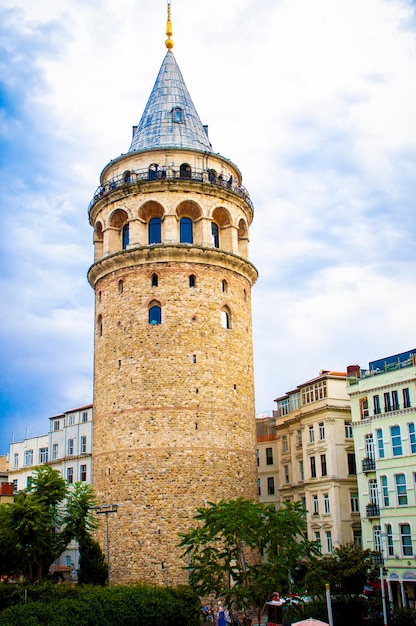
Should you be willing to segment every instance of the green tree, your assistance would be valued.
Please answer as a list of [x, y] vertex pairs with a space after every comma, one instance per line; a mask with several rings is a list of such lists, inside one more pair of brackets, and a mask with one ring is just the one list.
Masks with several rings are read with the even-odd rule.
[[368, 581], [377, 579], [379, 575], [379, 567], [375, 565], [375, 556], [379, 554], [367, 549], [363, 551], [355, 543], [349, 543], [334, 549], [332, 553], [313, 560], [308, 569], [305, 581], [309, 593], [319, 595], [325, 593], [325, 584], [329, 584], [333, 593], [346, 595], [362, 593], [365, 585]]
[[217, 504], [210, 503], [205, 507], [198, 509], [195, 517], [196, 525], [188, 532], [180, 535], [181, 540], [179, 546], [185, 549], [184, 555], [189, 559], [189, 583], [202, 595], [214, 594], [218, 597], [222, 597], [231, 608], [257, 609], [259, 620], [265, 603], [275, 589], [282, 593], [288, 591], [290, 574], [295, 568], [301, 559], [308, 558], [317, 551], [316, 543], [308, 542], [304, 537], [306, 526], [302, 503], [286, 503], [277, 511], [273, 505], [267, 505], [240, 498], [232, 501], [222, 501]]
[[107, 579], [108, 571], [104, 555], [98, 543], [91, 537], [91, 533], [98, 528], [99, 523], [94, 510], [96, 503], [95, 496], [91, 485], [83, 482], [76, 482], [73, 490], [68, 495], [64, 520], [67, 528], [72, 538], [78, 542], [80, 558], [78, 576], [78, 582], [82, 584], [105, 584]]
[[[15, 557], [13, 565], [16, 573], [22, 574], [27, 580], [34, 581], [47, 574], [50, 565], [63, 551], [69, 540], [68, 535], [62, 527], [62, 505], [67, 493], [67, 484], [58, 471], [48, 466], [43, 466], [36, 470], [29, 488], [17, 494], [13, 504], [7, 504], [2, 511], [0, 527], [0, 543], [6, 542], [14, 547]], [[5, 567], [5, 573], [10, 573], [10, 567], [3, 563]]]

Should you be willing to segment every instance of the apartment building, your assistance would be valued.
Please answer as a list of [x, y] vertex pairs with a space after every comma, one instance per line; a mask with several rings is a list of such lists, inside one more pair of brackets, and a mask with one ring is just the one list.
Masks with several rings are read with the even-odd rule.
[[370, 362], [367, 370], [354, 365], [348, 368], [348, 390], [351, 400], [353, 434], [357, 459], [357, 474], [360, 508], [362, 519], [363, 548], [369, 548], [382, 552], [386, 569], [389, 600], [397, 606], [409, 606], [416, 609], [416, 403], [416, 349], [406, 352]]
[[[305, 382], [275, 400], [277, 407], [272, 418], [268, 418], [269, 440], [264, 441], [266, 428], [259, 420], [257, 431], [258, 465], [261, 501], [294, 501], [302, 501], [306, 512], [308, 539], [320, 541], [322, 553], [331, 553], [333, 548], [352, 541], [361, 544], [361, 531], [350, 406], [345, 373], [322, 370], [317, 377]], [[278, 492], [274, 496], [266, 490], [272, 477]], [[268, 466], [267, 454], [273, 463]]]

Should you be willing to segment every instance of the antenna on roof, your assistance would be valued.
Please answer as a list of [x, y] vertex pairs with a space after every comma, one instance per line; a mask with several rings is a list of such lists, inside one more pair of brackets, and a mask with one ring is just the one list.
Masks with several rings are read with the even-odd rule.
[[168, 38], [165, 43], [166, 46], [169, 51], [173, 48], [174, 44], [173, 40], [171, 39], [173, 32], [172, 33], [171, 11], [171, 0], [167, 0], [167, 10], [168, 12], [167, 19], [166, 34]]

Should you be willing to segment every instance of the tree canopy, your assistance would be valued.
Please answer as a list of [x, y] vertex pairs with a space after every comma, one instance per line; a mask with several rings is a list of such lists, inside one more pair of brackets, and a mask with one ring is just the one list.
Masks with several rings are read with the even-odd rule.
[[259, 615], [265, 603], [275, 589], [283, 593], [289, 589], [291, 574], [302, 559], [309, 559], [317, 550], [316, 544], [305, 539], [306, 525], [302, 503], [285, 503], [281, 508], [276, 510], [273, 504], [267, 505], [240, 498], [232, 501], [222, 501], [216, 504], [210, 503], [205, 507], [199, 508], [195, 517], [196, 525], [187, 532], [180, 535], [180, 544], [189, 562], [189, 582], [202, 595], [214, 594], [218, 597], [222, 597], [230, 607], [256, 609]]

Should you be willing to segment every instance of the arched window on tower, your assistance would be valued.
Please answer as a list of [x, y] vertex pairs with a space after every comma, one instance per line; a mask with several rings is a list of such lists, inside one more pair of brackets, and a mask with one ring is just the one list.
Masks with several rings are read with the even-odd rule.
[[153, 274], [151, 280], [151, 286], [154, 287], [158, 287], [158, 276], [157, 274]]
[[231, 327], [231, 315], [229, 310], [228, 307], [224, 307], [221, 312], [221, 322], [222, 328], [226, 329], [230, 329]]
[[215, 248], [219, 248], [219, 230], [218, 225], [214, 222], [212, 222], [211, 227], [212, 238], [213, 244]]
[[127, 248], [129, 244], [129, 224], [127, 223], [125, 224], [124, 225], [122, 231], [122, 248], [123, 250], [127, 249]]
[[124, 284], [122, 279], [121, 278], [118, 282], [118, 293], [121, 294], [123, 293], [124, 288]]
[[162, 318], [162, 311], [160, 305], [157, 303], [153, 303], [151, 307], [149, 309], [149, 324], [154, 325], [156, 325], [161, 324]]
[[190, 179], [192, 175], [192, 172], [190, 164], [184, 163], [180, 165], [180, 178], [184, 179], [185, 178]]
[[189, 277], [189, 287], [194, 288], [196, 285], [196, 276], [192, 274]]
[[180, 218], [180, 242], [184, 243], [193, 244], [193, 224], [191, 219], [187, 217]]
[[184, 119], [183, 118], [183, 110], [179, 107], [174, 107], [171, 112], [172, 114], [172, 121], [175, 123], [183, 123]]
[[157, 217], [150, 218], [148, 225], [148, 241], [149, 245], [153, 244], [157, 244], [161, 243], [161, 218]]
[[227, 293], [228, 289], [228, 284], [226, 280], [223, 280], [222, 283], [222, 289], [223, 293]]

